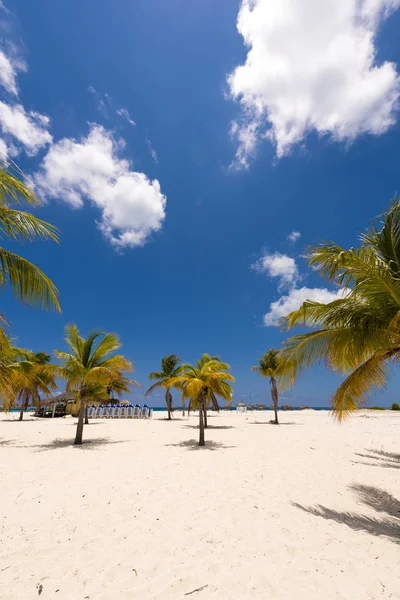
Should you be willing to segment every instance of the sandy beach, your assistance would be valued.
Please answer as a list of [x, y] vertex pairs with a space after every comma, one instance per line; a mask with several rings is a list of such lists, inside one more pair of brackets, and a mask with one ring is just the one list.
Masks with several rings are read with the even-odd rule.
[[172, 422], [164, 421], [165, 413], [157, 413], [152, 420], [98, 420], [84, 428], [85, 445], [73, 448], [76, 420], [72, 418], [14, 421], [10, 415], [2, 415], [0, 426], [2, 499], [1, 503], [0, 598], [5, 599], [77, 600], [192, 599], [242, 600], [255, 598], [320, 600], [400, 598], [400, 414], [361, 412], [339, 427], [326, 412], [305, 411], [281, 413], [282, 426], [268, 425], [271, 413], [211, 415], [206, 448], [197, 448], [197, 418], [176, 416]]

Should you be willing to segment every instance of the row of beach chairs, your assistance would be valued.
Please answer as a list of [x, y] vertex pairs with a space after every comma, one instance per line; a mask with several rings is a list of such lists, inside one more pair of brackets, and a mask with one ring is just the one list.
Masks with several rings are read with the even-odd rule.
[[89, 407], [88, 412], [88, 418], [151, 418], [152, 416], [152, 409], [145, 407], [142, 408], [138, 407]]

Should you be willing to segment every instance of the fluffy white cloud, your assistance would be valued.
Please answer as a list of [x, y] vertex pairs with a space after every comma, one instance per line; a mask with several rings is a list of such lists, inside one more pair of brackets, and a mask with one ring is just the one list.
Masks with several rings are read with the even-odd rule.
[[166, 198], [161, 192], [158, 180], [150, 181], [144, 173], [132, 171], [128, 161], [119, 157], [119, 152], [124, 143], [116, 141], [109, 132], [99, 125], [93, 125], [88, 136], [82, 140], [64, 139], [53, 144], [42, 163], [40, 172], [36, 175], [36, 182], [47, 196], [63, 199], [75, 208], [82, 207], [86, 198], [102, 211], [99, 227], [107, 239], [118, 248], [140, 246], [145, 244], [152, 232], [160, 230], [165, 216]]
[[283, 296], [278, 300], [272, 303], [271, 303], [269, 311], [264, 316], [264, 326], [272, 326], [277, 325], [280, 318], [297, 309], [307, 300], [315, 301], [325, 303], [341, 298], [345, 295], [342, 289], [335, 292], [330, 291], [325, 288], [311, 288], [304, 287], [300, 288], [292, 288], [288, 294]]
[[301, 233], [298, 231], [292, 231], [287, 237], [288, 241], [294, 243], [301, 237]]
[[131, 118], [129, 111], [125, 108], [119, 108], [121, 109], [117, 109], [116, 113], [122, 118], [126, 120], [130, 125], [135, 126], [136, 126], [136, 124]]
[[0, 160], [3, 159], [7, 158], [9, 153], [9, 150], [5, 142], [5, 141], [0, 138]]
[[382, 134], [395, 122], [400, 92], [400, 78], [393, 63], [387, 62], [377, 65], [374, 38], [381, 21], [400, 6], [399, 0], [242, 0], [237, 23], [237, 27], [248, 49], [245, 63], [237, 67], [228, 78], [231, 95], [240, 100], [243, 111], [242, 121], [233, 125], [232, 133], [237, 137], [239, 145], [235, 165], [246, 167], [259, 141], [267, 136], [275, 143], [278, 158], [288, 153], [293, 145], [302, 141], [308, 132], [314, 130], [321, 134], [330, 134], [334, 140], [352, 140], [361, 133]]
[[280, 279], [278, 289], [282, 289], [286, 287], [292, 287], [299, 278], [298, 268], [294, 259], [289, 256], [276, 252], [272, 254], [264, 253], [252, 267], [256, 271], [259, 273], [265, 273], [271, 277]]
[[0, 49], [0, 85], [8, 92], [16, 96], [17, 96], [18, 92], [17, 85], [17, 69], [22, 69], [24, 68], [22, 63], [18, 63], [12, 62], [10, 58]]
[[31, 156], [36, 154], [43, 147], [52, 142], [52, 137], [48, 130], [50, 123], [49, 118], [34, 111], [26, 112], [23, 106], [19, 104], [10, 105], [0, 101], [0, 127], [8, 142], [8, 138], [22, 146], [26, 153]]

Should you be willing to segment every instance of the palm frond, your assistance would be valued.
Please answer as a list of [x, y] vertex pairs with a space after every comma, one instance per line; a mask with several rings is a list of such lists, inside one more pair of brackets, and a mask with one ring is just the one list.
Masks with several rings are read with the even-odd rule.
[[6, 207], [0, 205], [0, 232], [5, 236], [10, 239], [26, 241], [32, 241], [38, 238], [44, 240], [48, 240], [58, 242], [59, 238], [58, 231], [56, 227], [26, 212], [13, 209]]
[[61, 311], [58, 297], [58, 290], [50, 279], [36, 266], [19, 256], [0, 247], [0, 280], [3, 284], [7, 282], [11, 285], [15, 296], [19, 298], [21, 302], [27, 302], [33, 306], [40, 306], [47, 309], [55, 309], [60, 312]]
[[362, 406], [368, 399], [368, 395], [373, 387], [380, 389], [384, 388], [387, 378], [387, 369], [389, 360], [400, 357], [400, 346], [396, 346], [388, 350], [381, 350], [376, 352], [352, 372], [338, 388], [332, 397], [332, 404], [335, 416], [340, 421], [347, 417], [350, 412]]

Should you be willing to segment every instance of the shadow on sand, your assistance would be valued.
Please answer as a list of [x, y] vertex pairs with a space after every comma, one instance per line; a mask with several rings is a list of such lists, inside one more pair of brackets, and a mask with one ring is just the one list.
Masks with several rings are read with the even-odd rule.
[[400, 501], [389, 493], [376, 487], [357, 484], [353, 484], [350, 488], [358, 497], [358, 501], [379, 513], [383, 513], [385, 516], [380, 518], [349, 512], [342, 512], [327, 508], [321, 505], [313, 507], [306, 507], [293, 502], [292, 505], [310, 514], [343, 524], [356, 531], [363, 531], [375, 536], [383, 536], [396, 544], [400, 544]]
[[[253, 421], [249, 423], [251, 424], [260, 425], [272, 425], [277, 426], [275, 425], [277, 424], [272, 421]], [[292, 422], [279, 422], [278, 427], [282, 426], [291, 425], [303, 425], [302, 423]]]
[[356, 453], [356, 456], [363, 458], [369, 459], [371, 462], [359, 461], [352, 461], [356, 464], [360, 464], [377, 467], [387, 468], [400, 469], [400, 454], [388, 452], [382, 450], [366, 449], [366, 453]]
[[[207, 430], [224, 430], [236, 428], [234, 426], [224, 425], [208, 425]], [[199, 426], [197, 425], [186, 425], [183, 427], [190, 429], [199, 429]]]
[[224, 444], [220, 442], [210, 441], [206, 441], [204, 446], [198, 446], [198, 440], [193, 439], [177, 443], [170, 444], [166, 444], [166, 446], [169, 446], [185, 448], [192, 451], [197, 450], [208, 450], [213, 451], [218, 450], [229, 449], [237, 446], [229, 446]]
[[31, 448], [38, 452], [42, 452], [57, 449], [71, 447], [76, 448], [74, 449], [92, 450], [100, 446], [124, 443], [126, 442], [123, 440], [114, 440], [102, 437], [89, 439], [90, 440], [84, 440], [82, 445], [74, 446], [74, 438], [73, 437], [66, 439], [56, 439], [48, 443], [33, 445], [25, 445], [13, 446], [20, 448]]

